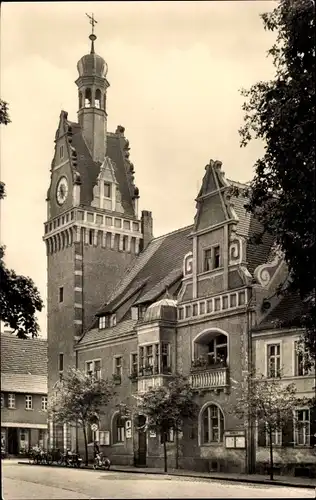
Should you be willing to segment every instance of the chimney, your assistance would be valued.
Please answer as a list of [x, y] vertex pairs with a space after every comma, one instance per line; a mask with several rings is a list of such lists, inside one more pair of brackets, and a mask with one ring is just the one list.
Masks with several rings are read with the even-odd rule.
[[141, 226], [143, 237], [142, 250], [144, 250], [148, 245], [153, 238], [153, 225], [152, 212], [143, 210], [141, 214]]

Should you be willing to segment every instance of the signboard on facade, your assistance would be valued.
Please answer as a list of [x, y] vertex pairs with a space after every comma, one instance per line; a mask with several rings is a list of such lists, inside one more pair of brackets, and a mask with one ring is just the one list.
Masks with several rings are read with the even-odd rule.
[[226, 431], [225, 434], [225, 447], [228, 448], [237, 448], [241, 449], [245, 448], [246, 443], [245, 440], [245, 431], [243, 430], [234, 430], [230, 431]]
[[94, 424], [91, 424], [91, 430], [95, 432], [98, 430], [98, 425], [96, 423], [92, 423]]
[[127, 429], [126, 430], [126, 438], [131, 438], [132, 436], [132, 430], [133, 429], [129, 428]]
[[149, 432], [149, 437], [155, 438], [156, 436], [156, 432], [152, 430]]
[[125, 427], [126, 425], [126, 430], [131, 429], [132, 425], [132, 424], [131, 420], [126, 420]]

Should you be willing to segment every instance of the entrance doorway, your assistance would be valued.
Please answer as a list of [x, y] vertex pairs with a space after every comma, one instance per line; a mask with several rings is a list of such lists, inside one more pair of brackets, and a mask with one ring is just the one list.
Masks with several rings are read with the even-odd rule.
[[11, 455], [18, 455], [18, 430], [17, 428], [9, 427], [8, 430], [8, 454]]
[[138, 435], [138, 451], [136, 459], [136, 463], [135, 465], [139, 467], [143, 467], [146, 466], [147, 448], [147, 433], [145, 429], [146, 417], [142, 415], [141, 414], [138, 418], [138, 428], [139, 426]]

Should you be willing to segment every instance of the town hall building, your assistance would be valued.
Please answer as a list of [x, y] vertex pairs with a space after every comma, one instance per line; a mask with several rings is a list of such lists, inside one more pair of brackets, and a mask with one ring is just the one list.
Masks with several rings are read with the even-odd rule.
[[[288, 367], [288, 378], [301, 379], [303, 394], [313, 396], [313, 375], [296, 369], [292, 373], [288, 363], [296, 363], [295, 344], [300, 332], [289, 328], [281, 331], [275, 328], [273, 313], [284, 313], [284, 304], [274, 291], [287, 274], [287, 268], [270, 235], [264, 234], [261, 244], [255, 244], [251, 238], [262, 229], [257, 220], [245, 210], [244, 186], [225, 178], [221, 162], [210, 160], [201, 174], [202, 181], [191, 225], [156, 238], [153, 234], [153, 219], [150, 210], [139, 211], [139, 191], [135, 184], [134, 167], [130, 159], [130, 147], [122, 125], [113, 132], [107, 131], [107, 63], [95, 51], [96, 36], [92, 33], [90, 53], [82, 57], [77, 64], [78, 122], [71, 121], [66, 111], [61, 111], [55, 139], [55, 149], [47, 198], [47, 218], [44, 237], [47, 255], [48, 279], [48, 395], [53, 393], [55, 384], [71, 365], [97, 377], [114, 378], [117, 385], [116, 396], [98, 423], [98, 431], [89, 430], [89, 441], [98, 440], [103, 451], [114, 463], [162, 467], [163, 449], [160, 436], [146, 430], [142, 415], [127, 421], [122, 419], [117, 408], [118, 402], [135, 407], [135, 394], [167, 383], [176, 372], [186, 376], [195, 390], [199, 411], [196, 421], [177, 436], [170, 432], [168, 446], [171, 467], [178, 461], [180, 467], [199, 470], [245, 471], [250, 438], [258, 458], [265, 461], [268, 455], [267, 443], [255, 434], [249, 437], [233, 410], [237, 392], [243, 389], [251, 360], [264, 371], [274, 358]], [[316, 463], [313, 435], [316, 431], [309, 408], [298, 409], [307, 423], [304, 438], [293, 430], [291, 435], [277, 437], [280, 448], [298, 446], [303, 463]], [[82, 431], [66, 425], [62, 427], [49, 421], [50, 447], [83, 449]]]

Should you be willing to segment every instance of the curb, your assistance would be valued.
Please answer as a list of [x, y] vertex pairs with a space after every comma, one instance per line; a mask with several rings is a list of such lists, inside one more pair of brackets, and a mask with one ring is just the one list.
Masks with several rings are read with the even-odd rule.
[[[157, 470], [151, 471], [153, 470], [148, 471], [136, 469], [129, 470], [111, 467], [110, 472], [130, 473], [135, 474], [150, 474], [171, 476], [180, 477], [185, 477], [211, 480], [232, 482], [254, 484], [261, 484], [273, 486], [280, 486], [301, 488], [314, 489], [316, 490], [316, 484], [293, 483], [285, 481], [279, 480], [274, 480], [254, 478], [236, 477], [218, 476], [216, 475], [208, 476], [201, 474], [195, 474], [189, 473], [183, 474], [175, 472], [165, 472]], [[92, 466], [81, 465], [80, 469], [95, 471]], [[38, 464], [39, 466], [54, 467], [61, 467], [56, 465]], [[33, 464], [26, 462], [18, 462], [19, 465], [33, 465]]]

